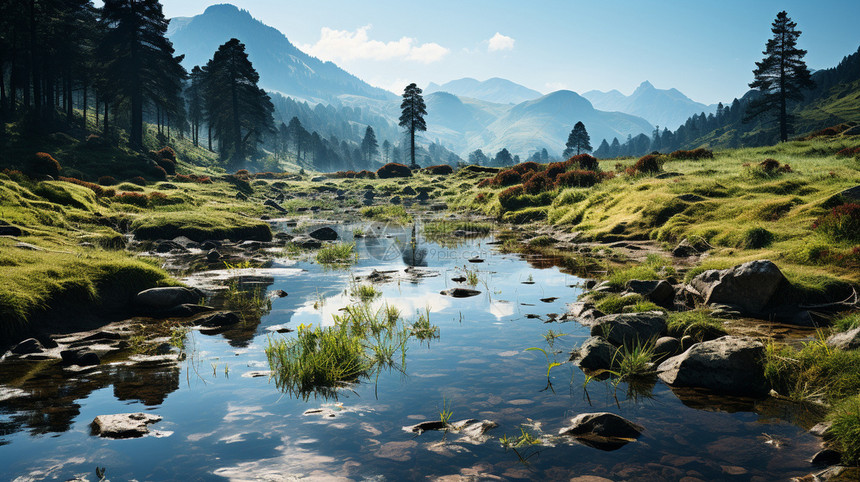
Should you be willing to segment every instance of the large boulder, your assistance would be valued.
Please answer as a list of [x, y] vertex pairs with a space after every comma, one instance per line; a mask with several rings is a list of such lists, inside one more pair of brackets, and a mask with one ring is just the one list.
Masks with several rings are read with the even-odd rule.
[[639, 437], [644, 429], [643, 427], [614, 414], [605, 412], [579, 414], [571, 420], [571, 425], [560, 429], [559, 435], [573, 436], [579, 441], [589, 446], [603, 450], [615, 450]]
[[769, 260], [756, 260], [724, 270], [708, 270], [695, 277], [689, 285], [702, 299], [705, 304], [719, 303], [738, 306], [748, 313], [762, 313], [781, 286], [788, 285], [787, 281], [777, 266]]
[[854, 329], [841, 333], [837, 333], [830, 336], [826, 341], [827, 345], [833, 348], [845, 350], [860, 349], [860, 327]]
[[768, 390], [763, 368], [764, 346], [758, 341], [732, 336], [725, 336], [718, 339], [695, 344], [683, 353], [668, 359], [659, 365], [657, 369], [660, 379], [670, 386], [705, 388], [721, 394], [728, 394], [752, 396], [761, 396], [766, 394]]
[[333, 241], [338, 239], [338, 235], [336, 231], [330, 227], [325, 226], [314, 230], [309, 233], [309, 236], [314, 239], [322, 241]]
[[594, 336], [584, 342], [579, 349], [571, 353], [570, 359], [577, 365], [586, 370], [591, 370], [610, 369], [612, 365], [613, 360], [618, 349], [602, 337]]
[[659, 311], [650, 311], [648, 312], [616, 314], [606, 316], [596, 319], [591, 329], [591, 336], [602, 336], [614, 345], [619, 346], [624, 345], [628, 346], [643, 345], [649, 340], [655, 340], [666, 333], [666, 315]]
[[569, 310], [566, 317], [567, 319], [572, 318], [587, 327], [591, 327], [596, 320], [606, 315], [604, 313], [596, 309], [593, 303], [587, 302], [576, 302], [569, 305]]
[[163, 418], [157, 415], [142, 413], [126, 413], [124, 414], [102, 415], [96, 417], [92, 423], [92, 429], [94, 434], [107, 438], [134, 438], [141, 437], [149, 433], [148, 425], [159, 421]]
[[196, 304], [203, 298], [203, 294], [199, 290], [182, 287], [163, 287], [161, 288], [153, 288], [145, 290], [137, 294], [135, 298], [135, 304], [142, 309], [154, 311], [165, 310], [184, 304]]
[[627, 289], [631, 292], [641, 295], [647, 299], [659, 305], [665, 305], [671, 303], [674, 296], [674, 289], [670, 283], [664, 280], [630, 280], [627, 284]]
[[13, 354], [24, 355], [29, 354], [40, 353], [44, 348], [40, 342], [34, 338], [30, 338], [20, 342], [10, 350]]
[[440, 294], [456, 298], [463, 298], [475, 296], [481, 294], [481, 291], [476, 290], [472, 289], [464, 288], [457, 287], [439, 292]]

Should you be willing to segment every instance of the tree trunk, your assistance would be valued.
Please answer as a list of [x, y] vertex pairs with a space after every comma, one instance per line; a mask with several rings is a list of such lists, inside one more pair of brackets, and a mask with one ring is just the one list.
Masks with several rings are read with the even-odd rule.
[[109, 127], [108, 106], [108, 102], [106, 101], [105, 100], [104, 105], [103, 121], [104, 127], [104, 136], [107, 137], [109, 133]]
[[[38, 57], [36, 53], [37, 48], [36, 37], [35, 0], [30, 0], [29, 4], [30, 24], [30, 30], [29, 35], [30, 43], [29, 48], [30, 52], [30, 66], [32, 79], [33, 99], [33, 104], [36, 112], [41, 116], [42, 106], [42, 95], [41, 82], [38, 64]], [[28, 98], [29, 101], [29, 93]]]
[[208, 134], [208, 149], [211, 153], [212, 151], [212, 129], [211, 124], [207, 124]]
[[85, 79], [82, 83], [82, 107], [81, 105], [83, 115], [82, 120], [83, 118], [83, 125], [86, 130], [87, 124], [87, 103], [88, 99], [87, 97], [88, 91], [88, 87], [87, 82]]

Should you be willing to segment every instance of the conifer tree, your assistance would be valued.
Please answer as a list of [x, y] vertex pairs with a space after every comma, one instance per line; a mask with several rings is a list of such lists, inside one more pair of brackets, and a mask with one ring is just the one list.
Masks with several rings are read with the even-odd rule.
[[575, 150], [578, 156], [583, 151], [587, 152], [594, 150], [590, 144], [590, 138], [583, 123], [578, 121], [570, 133], [566, 144], [566, 148], [563, 153], [563, 157], [566, 158], [570, 156]]
[[765, 113], [775, 115], [779, 125], [780, 140], [785, 142], [792, 131], [792, 117], [788, 112], [788, 103], [803, 99], [803, 88], [810, 89], [815, 87], [808, 69], [803, 59], [807, 52], [797, 48], [797, 40], [802, 32], [796, 29], [797, 24], [790, 19], [784, 10], [777, 15], [772, 25], [773, 38], [767, 41], [763, 60], [756, 63], [756, 68], [753, 72], [755, 80], [748, 85], [759, 92], [761, 96], [751, 102], [747, 111], [746, 121]]
[[373, 158], [378, 155], [379, 149], [377, 140], [374, 132], [371, 126], [367, 126], [364, 137], [361, 144], [361, 149], [365, 162], [368, 167], [372, 166]]
[[421, 95], [422, 91], [415, 83], [411, 83], [406, 87], [402, 96], [403, 100], [401, 104], [401, 109], [402, 113], [399, 120], [399, 125], [405, 129], [409, 139], [411, 166], [415, 167], [415, 136], [416, 132], [427, 130], [426, 123], [424, 118], [427, 114], [425, 103]]

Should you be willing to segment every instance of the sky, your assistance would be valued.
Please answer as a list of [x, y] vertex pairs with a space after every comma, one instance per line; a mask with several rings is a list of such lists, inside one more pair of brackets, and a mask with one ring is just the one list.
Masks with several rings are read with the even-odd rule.
[[[546, 94], [563, 88], [579, 92], [616, 89], [628, 95], [645, 79], [660, 89], [676, 88], [694, 100], [707, 104], [730, 101], [747, 91], [755, 61], [760, 60], [776, 13], [785, 9], [802, 32], [798, 46], [809, 51], [805, 59], [811, 70], [831, 67], [860, 47], [860, 0], [775, 1], [765, 0], [724, 0], [717, 2], [682, 0], [587, 0], [439, 0], [428, 2], [329, 0], [230, 0], [235, 5], [248, 11], [256, 18], [284, 33], [293, 44], [322, 60], [330, 60], [369, 83], [401, 94], [404, 85], [415, 81], [420, 87], [466, 77], [484, 80], [493, 77], [505, 78]], [[203, 12], [214, 0], [161, 0], [166, 17], [194, 16]]]

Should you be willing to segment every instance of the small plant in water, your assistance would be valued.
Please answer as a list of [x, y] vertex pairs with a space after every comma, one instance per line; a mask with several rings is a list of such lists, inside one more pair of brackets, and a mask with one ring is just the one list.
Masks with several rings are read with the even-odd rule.
[[360, 284], [354, 281], [352, 281], [349, 295], [357, 299], [362, 302], [369, 302], [381, 295], [381, 292], [372, 285], [368, 284]]
[[453, 415], [453, 411], [448, 407], [447, 400], [443, 398], [443, 405], [440, 411], [440, 420], [444, 425], [448, 425], [450, 420]]
[[550, 348], [552, 348], [556, 339], [563, 336], [568, 335], [564, 333], [557, 333], [550, 329], [543, 335]]
[[465, 269], [466, 281], [468, 285], [474, 287], [478, 285], [480, 281], [477, 270]]
[[272, 306], [272, 302], [270, 298], [266, 296], [263, 288], [258, 286], [247, 288], [243, 288], [239, 282], [235, 280], [230, 282], [224, 296], [225, 296], [224, 307], [229, 310], [235, 312], [242, 318], [243, 322], [253, 321], [257, 321], [271, 311]]
[[358, 254], [355, 250], [355, 243], [336, 243], [325, 246], [318, 251], [316, 255], [316, 260], [319, 264], [328, 265], [348, 265], [358, 261]]
[[439, 338], [439, 330], [438, 326], [432, 325], [430, 321], [430, 309], [428, 305], [423, 312], [419, 311], [417, 321], [414, 322], [412, 326], [412, 332], [416, 338], [423, 341], [424, 340]]

